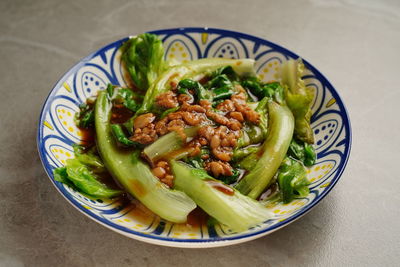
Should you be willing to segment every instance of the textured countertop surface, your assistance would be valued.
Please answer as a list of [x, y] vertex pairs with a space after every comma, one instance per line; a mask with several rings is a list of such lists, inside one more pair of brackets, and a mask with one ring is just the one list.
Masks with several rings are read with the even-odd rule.
[[[310, 1], [254, 1], [232, 0], [224, 2], [212, 0], [192, 1], [49, 1], [1, 0], [0, 5], [0, 221], [0, 266], [254, 266], [398, 266], [400, 251], [399, 171], [400, 129], [399, 89], [400, 1], [349, 0], [335, 1], [314, 0]], [[350, 160], [342, 177], [336, 186], [322, 202], [304, 217], [277, 232], [250, 242], [229, 247], [208, 249], [180, 249], [155, 246], [130, 239], [109, 230], [86, 217], [65, 201], [49, 181], [41, 165], [36, 148], [37, 124], [41, 107], [51, 88], [64, 72], [84, 56], [117, 39], [149, 30], [184, 26], [204, 26], [231, 29], [255, 35], [277, 43], [301, 55], [319, 69], [337, 89], [348, 109], [353, 129], [353, 142]]]

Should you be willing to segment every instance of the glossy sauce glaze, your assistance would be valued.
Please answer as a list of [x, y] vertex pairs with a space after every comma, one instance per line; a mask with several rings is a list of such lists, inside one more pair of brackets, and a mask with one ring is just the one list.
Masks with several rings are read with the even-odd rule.
[[[161, 220], [161, 218], [150, 210], [139, 201], [128, 194], [124, 193], [124, 194], [118, 197], [116, 204], [119, 206], [124, 207], [124, 209], [129, 211], [124, 217], [125, 219], [129, 219], [138, 223], [148, 224], [156, 218], [159, 218], [156, 220]], [[181, 230], [186, 231], [185, 228], [188, 231], [207, 225], [209, 220], [211, 217], [204, 211], [200, 207], [196, 207], [195, 209], [188, 214], [186, 222], [177, 224]]]
[[81, 141], [80, 143], [82, 146], [89, 147], [93, 145], [94, 145], [95, 141], [95, 132], [93, 128], [79, 128], [81, 137]]
[[121, 187], [113, 178], [108, 172], [104, 172], [100, 173], [96, 173], [96, 177], [98, 180], [99, 181], [105, 185], [109, 188], [116, 190], [121, 190]]
[[124, 106], [120, 104], [116, 105], [113, 105], [111, 112], [111, 118], [110, 122], [113, 124], [117, 124], [124, 123], [130, 119], [133, 115], [133, 112]]
[[233, 196], [235, 192], [234, 191], [232, 188], [226, 185], [222, 182], [217, 181], [212, 179], [206, 179], [203, 181], [205, 181], [213, 188], [227, 195], [232, 196]]
[[195, 227], [200, 227], [207, 224], [208, 220], [210, 217], [208, 214], [199, 207], [197, 207], [192, 211], [190, 212], [187, 218], [187, 222], [179, 225], [183, 225], [190, 228]]
[[259, 201], [265, 200], [279, 193], [279, 188], [277, 182], [273, 183], [269, 186], [267, 188], [260, 196], [258, 199]]

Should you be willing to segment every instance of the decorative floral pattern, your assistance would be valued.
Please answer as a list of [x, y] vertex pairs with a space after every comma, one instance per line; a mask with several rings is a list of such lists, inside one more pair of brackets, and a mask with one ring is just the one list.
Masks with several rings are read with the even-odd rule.
[[[125, 199], [95, 199], [85, 196], [58, 182], [54, 181], [52, 173], [54, 168], [64, 165], [67, 159], [73, 157], [72, 144], [80, 141], [82, 137], [80, 130], [74, 125], [73, 117], [79, 106], [87, 98], [106, 88], [107, 83], [125, 85], [128, 77], [121, 66], [121, 56], [118, 49], [126, 39], [111, 44], [88, 56], [64, 75], [53, 89], [45, 103], [41, 114], [38, 135], [38, 143], [39, 151], [44, 167], [55, 186], [72, 204], [95, 220], [127, 236], [148, 242], [171, 246], [196, 247], [221, 246], [243, 242], [269, 233], [293, 221], [315, 205], [332, 189], [344, 169], [349, 155], [351, 138], [349, 120], [343, 104], [334, 88], [315, 68], [305, 61], [308, 70], [304, 78], [308, 87], [314, 89], [315, 97], [312, 107], [313, 111], [312, 124], [316, 139], [317, 163], [307, 172], [311, 184], [311, 192], [308, 197], [295, 200], [289, 204], [273, 206], [274, 218], [243, 233], [233, 233], [223, 225], [211, 226], [189, 226], [167, 222], [152, 214], [139, 203], [133, 204]], [[155, 31], [163, 41], [166, 49], [166, 60], [185, 61], [205, 57], [243, 58], [248, 57], [256, 59], [256, 72], [263, 81], [277, 80], [278, 65], [288, 58], [297, 58], [298, 56], [283, 48], [267, 41], [248, 35], [224, 30], [201, 28], [181, 28], [175, 29]]]

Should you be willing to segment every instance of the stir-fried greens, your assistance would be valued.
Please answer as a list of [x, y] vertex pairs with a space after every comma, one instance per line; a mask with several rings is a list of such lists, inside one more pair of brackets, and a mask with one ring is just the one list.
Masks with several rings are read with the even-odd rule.
[[[306, 87], [302, 77], [305, 68], [301, 60], [289, 60], [281, 65], [281, 80], [264, 83], [255, 75], [253, 59], [223, 59], [219, 58], [201, 59], [174, 65], [164, 61], [164, 51], [162, 43], [157, 36], [145, 33], [126, 41], [121, 48], [123, 66], [131, 78], [131, 83], [126, 87], [109, 84], [106, 90], [102, 91], [82, 104], [75, 116], [76, 126], [93, 132], [95, 142], [74, 145], [75, 158], [66, 161], [66, 166], [54, 169], [54, 179], [67, 185], [89, 196], [100, 198], [116, 197], [125, 192], [137, 199], [161, 218], [178, 223], [186, 222], [188, 215], [198, 206], [211, 217], [209, 221], [218, 221], [236, 231], [242, 231], [270, 219], [272, 215], [262, 200], [270, 198], [287, 203], [298, 197], [306, 196], [309, 192], [306, 168], [315, 164], [316, 156], [313, 146], [314, 138], [310, 123], [313, 92]], [[104, 182], [104, 177], [112, 177], [120, 187], [113, 187]]]

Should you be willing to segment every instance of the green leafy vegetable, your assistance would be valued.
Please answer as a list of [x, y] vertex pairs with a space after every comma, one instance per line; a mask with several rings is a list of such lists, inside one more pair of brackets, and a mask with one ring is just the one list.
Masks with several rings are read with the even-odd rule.
[[207, 154], [208, 155], [210, 154], [210, 150], [206, 147], [202, 147], [200, 151], [200, 154], [193, 157], [190, 157], [183, 159], [184, 162], [192, 166], [192, 167], [201, 169], [204, 168], [204, 161], [202, 158], [202, 156]]
[[134, 91], [129, 88], [124, 88], [120, 87], [110, 84], [108, 84], [106, 89], [108, 97], [113, 101], [113, 104], [117, 104], [122, 105], [133, 112], [136, 112], [140, 107], [142, 101], [144, 97], [145, 96]]
[[152, 85], [159, 75], [164, 69], [164, 62], [163, 58], [164, 52], [163, 46], [161, 41], [155, 34], [144, 33], [132, 38], [125, 42], [122, 48], [123, 52], [122, 59], [136, 87], [142, 90], [147, 90]]
[[213, 91], [214, 95], [213, 100], [213, 102], [221, 100], [224, 100], [230, 98], [234, 93], [234, 92], [231, 88], [227, 87], [221, 87], [219, 88], [215, 88]]
[[53, 170], [54, 180], [62, 183], [67, 185], [71, 187], [74, 187], [73, 183], [68, 179], [67, 168], [65, 167], [60, 167]]
[[265, 93], [262, 88], [262, 84], [261, 83], [257, 77], [248, 77], [248, 78], [242, 81], [241, 84], [244, 88], [249, 90], [251, 93], [260, 98], [264, 97], [265, 95]]
[[271, 82], [273, 83], [268, 83], [263, 86], [267, 88], [268, 88], [269, 91], [271, 95], [267, 95], [265, 96], [272, 97], [277, 103], [281, 104], [284, 104], [285, 99], [284, 94], [284, 88], [277, 82]]
[[103, 198], [111, 198], [123, 193], [119, 190], [109, 189], [107, 186], [98, 181], [97, 177], [88, 167], [83, 164], [77, 159], [68, 159], [66, 162], [66, 167], [62, 167], [54, 170], [54, 179], [67, 184], [72, 185], [80, 191], [94, 197]]
[[239, 162], [239, 166], [244, 169], [248, 171], [250, 171], [254, 169], [257, 163], [260, 159], [260, 155], [262, 152], [261, 148], [259, 147], [258, 147], [251, 153], [250, 153], [243, 159]]
[[75, 124], [80, 128], [84, 128], [86, 129], [90, 128], [94, 126], [94, 118], [93, 103], [88, 102], [91, 104], [86, 103], [82, 103], [79, 107], [79, 112], [75, 113], [74, 120]]
[[106, 87], [107, 96], [110, 98], [108, 99], [112, 99], [114, 96], [116, 86], [115, 86], [110, 83], [108, 84], [107, 85], [107, 89]]
[[[182, 138], [177, 132], [173, 131], [158, 139], [154, 142], [146, 147], [143, 151], [144, 155], [146, 155], [147, 159], [151, 161], [151, 162], [155, 162], [156, 160], [161, 158], [166, 155], [181, 148], [186, 142], [186, 140], [182, 140]], [[196, 136], [199, 127], [192, 127], [184, 129], [186, 136], [190, 138]]]
[[[140, 107], [140, 105], [135, 99], [135, 95], [133, 91], [129, 89], [125, 88], [119, 88], [117, 91], [116, 97], [115, 95], [112, 102], [121, 104], [133, 112], [136, 112]], [[137, 96], [136, 96], [137, 99], [139, 97]]]
[[252, 141], [249, 136], [246, 130], [246, 125], [247, 127], [246, 123], [245, 126], [241, 132], [241, 135], [239, 139], [238, 140], [237, 146], [236, 146], [235, 150], [237, 150], [243, 147], [250, 145], [252, 142]]
[[198, 90], [199, 87], [203, 87], [198, 82], [191, 79], [184, 79], [180, 81], [177, 88], [177, 92], [180, 94], [191, 94], [187, 91], [190, 90]]
[[191, 79], [184, 79], [179, 82], [177, 90], [179, 92], [177, 93], [191, 95], [188, 90], [193, 90], [197, 101], [205, 99], [209, 101], [212, 97], [211, 92], [208, 91], [204, 89], [202, 85], [198, 82]]
[[[238, 161], [248, 156], [248, 155], [256, 153], [260, 148], [257, 146], [249, 146], [247, 147], [246, 147], [238, 149], [235, 148], [233, 152], [233, 160], [237, 162]], [[247, 169], [246, 167], [245, 169]]]
[[214, 78], [221, 75], [226, 75], [229, 79], [231, 81], [238, 81], [239, 79], [239, 77], [235, 71], [232, 67], [233, 66], [226, 66], [219, 68], [216, 70], [212, 72], [211, 71], [210, 77], [213, 78]]
[[225, 176], [221, 175], [218, 177], [216, 179], [221, 181], [228, 185], [235, 183], [238, 179], [240, 175], [241, 174], [239, 170], [235, 168], [233, 168], [232, 171], [233, 174], [230, 176]]
[[284, 99], [283, 88], [280, 84], [279, 82], [263, 83], [256, 77], [247, 77], [249, 78], [242, 80], [241, 84], [244, 88], [248, 90], [254, 95], [260, 99], [265, 98], [265, 97], [272, 98], [277, 102], [281, 104], [283, 103]]
[[77, 144], [73, 144], [73, 148], [75, 157], [77, 159], [83, 164], [91, 168], [94, 172], [99, 173], [105, 172], [106, 170], [102, 161], [98, 155], [97, 148], [96, 146], [90, 147], [92, 148], [87, 148]]
[[[208, 82], [205, 86], [207, 89], [212, 90], [213, 96], [213, 102], [222, 100], [230, 98], [234, 93], [234, 86], [232, 82], [224, 72], [228, 73], [229, 74], [231, 70], [234, 74], [234, 71], [231, 66], [227, 66], [216, 71], [220, 73], [220, 74], [215, 76], [215, 77]], [[215, 72], [214, 75], [216, 74]]]
[[316, 158], [316, 154], [313, 146], [312, 145], [299, 140], [292, 139], [291, 143], [289, 147], [288, 154], [296, 159], [301, 161], [305, 166], [311, 166], [315, 164]]
[[226, 225], [235, 231], [242, 231], [267, 220], [272, 217], [271, 213], [266, 208], [256, 201], [243, 195], [234, 189], [208, 175], [203, 169], [196, 169], [192, 168], [186, 164], [174, 161], [171, 161], [172, 170], [175, 176], [174, 185], [175, 188], [184, 192], [190, 197], [205, 211], [221, 223]]
[[289, 109], [285, 106], [280, 105], [273, 101], [268, 102], [269, 122], [268, 136], [261, 148], [261, 150], [252, 155], [259, 157], [253, 169], [245, 176], [239, 182], [236, 187], [240, 192], [247, 195], [252, 198], [256, 199], [269, 184], [279, 167], [286, 154], [293, 135], [294, 121], [293, 116]]
[[129, 139], [128, 138], [125, 134], [125, 133], [121, 125], [119, 124], [111, 124], [111, 129], [114, 136], [117, 141], [124, 146], [130, 147], [135, 146], [139, 146], [140, 144]]
[[262, 134], [264, 139], [267, 137], [268, 129], [268, 105], [269, 99], [268, 97], [264, 97], [258, 104], [255, 110], [257, 112], [260, 114], [260, 122], [259, 126], [261, 129]]
[[243, 140], [239, 142], [241, 146], [245, 146], [253, 144], [256, 144], [261, 142], [265, 139], [266, 133], [260, 126], [252, 124], [246, 124], [243, 129], [243, 130], [245, 133], [243, 136]]
[[191, 95], [188, 90], [193, 90], [197, 101], [205, 99], [207, 100], [214, 101], [222, 100], [230, 97], [233, 93], [233, 86], [231, 82], [225, 74], [216, 77], [208, 83], [204, 87], [198, 82], [191, 79], [184, 79], [179, 82], [177, 90], [179, 94], [184, 94]]
[[204, 168], [204, 161], [199, 157], [192, 157], [185, 160], [185, 162], [191, 166], [195, 168], [199, 168], [200, 169]]
[[232, 89], [233, 86], [232, 83], [227, 76], [228, 75], [222, 74], [215, 77], [206, 84], [206, 87], [211, 89], [218, 88], [227, 88]]
[[312, 116], [311, 106], [313, 98], [313, 91], [305, 86], [304, 80], [302, 78], [305, 68], [301, 60], [290, 60], [284, 63], [281, 68], [281, 77], [284, 88], [286, 103], [291, 110], [295, 118], [295, 136], [299, 139], [310, 144], [314, 143], [314, 136], [310, 124], [311, 114]]
[[282, 199], [284, 203], [288, 203], [293, 200], [296, 196], [307, 196], [309, 192], [309, 187], [308, 189], [309, 182], [307, 179], [307, 175], [306, 170], [303, 165], [299, 162], [293, 159], [286, 157], [282, 163], [279, 170], [278, 178], [278, 182], [282, 195]]
[[94, 197], [107, 198], [113, 197], [122, 194], [120, 190], [111, 189], [99, 181], [98, 174], [103, 174], [107, 171], [97, 153], [96, 145], [90, 148], [88, 148], [75, 144], [73, 146], [75, 157], [76, 158], [67, 160], [66, 166], [55, 169], [53, 172], [55, 180], [61, 182], [70, 186], [81, 192]]

